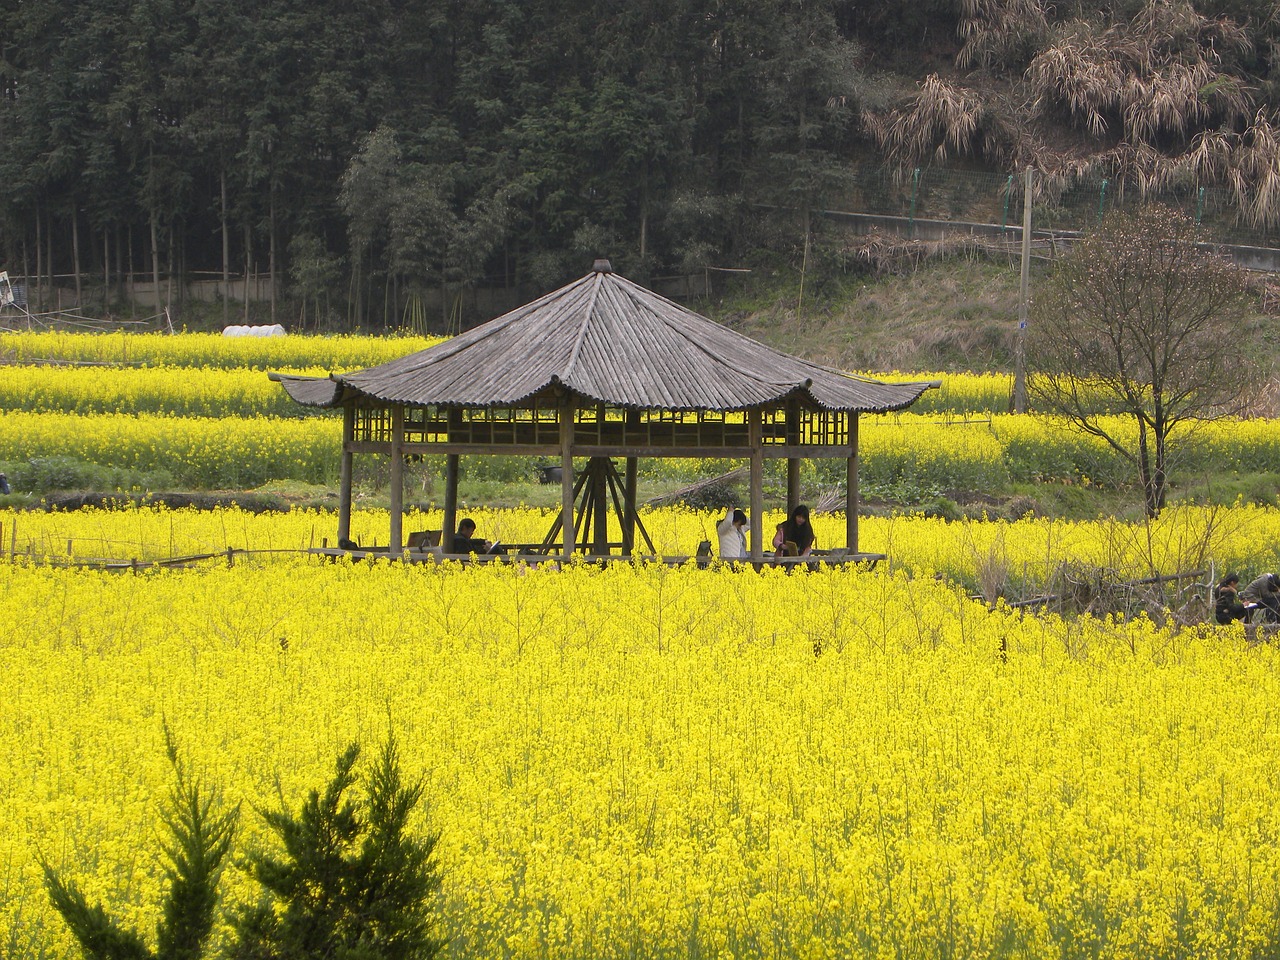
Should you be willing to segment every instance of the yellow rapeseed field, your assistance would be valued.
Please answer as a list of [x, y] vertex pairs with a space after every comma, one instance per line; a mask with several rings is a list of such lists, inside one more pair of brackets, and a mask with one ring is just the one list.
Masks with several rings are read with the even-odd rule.
[[[1280, 566], [1280, 511], [1243, 505], [1168, 509], [1156, 522], [945, 521], [915, 515], [861, 520], [861, 548], [890, 555], [878, 568], [767, 571], [646, 564], [552, 567], [326, 562], [300, 552], [337, 536], [333, 512], [153, 509], [0, 514], [0, 958], [57, 960], [79, 956], [41, 886], [41, 855], [130, 926], [152, 933], [163, 879], [158, 811], [172, 781], [162, 726], [169, 725], [194, 771], [242, 810], [238, 852], [269, 841], [257, 811], [291, 805], [328, 780], [338, 751], [357, 738], [372, 752], [390, 730], [431, 801], [420, 826], [442, 830], [440, 919], [450, 958], [973, 958], [1262, 960], [1280, 955], [1280, 673], [1276, 647], [1236, 626], [1171, 629], [1138, 619], [1022, 615], [995, 597], [1034, 592], [1067, 564], [1119, 579], [1192, 569], [1250, 575]], [[151, 366], [148, 370], [23, 371], [0, 391], [0, 462], [59, 457], [167, 473], [191, 485], [243, 487], [285, 477], [331, 482], [337, 469], [338, 418], [288, 419], [261, 369], [356, 370], [428, 345], [408, 339], [2, 334], [0, 353], [21, 363], [40, 358]], [[1099, 443], [1043, 418], [951, 415], [1001, 409], [1007, 377], [954, 378], [923, 413], [864, 420], [864, 488], [990, 489], [1020, 478], [1116, 483], [1116, 459]], [[1273, 422], [1218, 424], [1201, 432], [1183, 464], [1212, 463], [1217, 471], [1271, 469], [1280, 438]], [[713, 534], [720, 514], [675, 507], [641, 513], [659, 553], [687, 555]], [[553, 519], [547, 511], [467, 506], [485, 538], [539, 541]], [[350, 533], [363, 544], [387, 543], [387, 512], [357, 508]], [[179, 572], [147, 567], [148, 559], [247, 549]], [[814, 513], [819, 546], [844, 545], [844, 516]], [[229, 869], [223, 887], [228, 909], [255, 896], [243, 871]], [[110, 573], [62, 565], [94, 557], [141, 561], [135, 572]], [[434, 510], [409, 512], [405, 532], [442, 525]]]
[[[1002, 582], [1017, 596], [1043, 585], [1065, 564], [1096, 571], [1112, 579], [1132, 579], [1191, 570], [1236, 571], [1246, 577], [1280, 567], [1280, 511], [1253, 505], [1227, 507], [1173, 507], [1149, 524], [1104, 518], [1085, 522], [1031, 516], [1016, 521], [967, 519], [952, 521], [918, 515], [860, 518], [860, 549], [889, 555], [888, 565], [919, 577], [941, 575], [976, 590]], [[235, 507], [205, 511], [145, 507], [134, 509], [20, 513], [0, 510], [0, 551], [59, 560], [153, 560], [223, 551], [297, 551], [336, 543], [337, 520], [334, 512], [297, 509], [287, 513], [252, 513]], [[713, 539], [722, 513], [676, 506], [641, 510], [640, 517], [660, 555], [691, 556], [701, 539]], [[540, 542], [552, 525], [556, 511], [534, 508], [498, 509], [463, 504], [459, 512], [476, 520], [481, 534], [491, 540], [521, 543]], [[351, 536], [364, 546], [387, 546], [390, 519], [384, 509], [353, 510]], [[812, 518], [819, 548], [845, 546], [844, 514], [814, 514]], [[403, 530], [433, 530], [442, 527], [441, 510], [409, 511]], [[762, 519], [767, 541], [784, 514], [775, 510]]]
[[364, 368], [395, 359], [438, 343], [442, 338], [405, 335], [384, 335], [252, 337], [229, 338], [213, 333], [93, 333], [58, 331], [0, 331], [0, 354], [6, 354], [19, 363], [59, 362], [116, 364], [128, 366], [217, 367], [268, 370], [292, 370], [315, 367], [333, 371], [346, 371]]
[[[159, 886], [157, 805], [170, 783], [160, 724], [167, 720], [196, 770], [244, 810], [240, 848], [266, 841], [255, 809], [294, 804], [328, 777], [336, 753], [354, 737], [373, 747], [393, 729], [410, 770], [429, 784], [430, 822], [443, 831], [441, 915], [451, 957], [1168, 957], [1272, 957], [1280, 947], [1280, 664], [1271, 645], [1249, 646], [1239, 628], [1169, 633], [1147, 623], [1023, 618], [970, 601], [949, 584], [884, 572], [763, 573], [621, 566], [556, 570], [244, 560], [193, 572], [116, 575], [51, 569], [19, 561], [0, 570], [0, 684], [0, 941], [12, 959], [68, 956], [69, 941], [40, 887], [38, 851], [130, 923], [153, 930]], [[243, 874], [231, 870], [224, 888], [232, 905], [253, 894]]]

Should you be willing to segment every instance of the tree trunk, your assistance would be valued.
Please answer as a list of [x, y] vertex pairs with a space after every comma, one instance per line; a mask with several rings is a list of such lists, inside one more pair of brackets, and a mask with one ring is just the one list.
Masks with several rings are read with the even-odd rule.
[[28, 304], [26, 309], [30, 311], [31, 283], [30, 258], [28, 242], [28, 236], [24, 230], [22, 242], [22, 257], [24, 281], [27, 291]]
[[150, 232], [154, 307], [159, 312], [161, 296], [160, 292], [159, 269], [158, 232], [157, 213], [153, 202], [150, 207]]
[[110, 261], [110, 229], [104, 225], [102, 236], [102, 259], [104, 287], [103, 292], [103, 309], [104, 315], [110, 313], [111, 268]]
[[173, 285], [176, 268], [176, 246], [175, 231], [172, 222], [167, 229], [168, 237], [166, 291], [164, 308], [166, 316], [173, 303]]
[[134, 257], [133, 225], [131, 221], [127, 230], [128, 254], [128, 292], [130, 308], [130, 320], [137, 320], [137, 302], [135, 285], [136, 279], [136, 273]]
[[80, 248], [78, 228], [78, 212], [74, 204], [71, 211], [72, 244], [74, 283], [76, 298], [76, 308], [78, 312], [83, 305]]
[[646, 162], [642, 175], [641, 204], [639, 231], [639, 245], [640, 259], [643, 272], [647, 261], [647, 242], [649, 211], [649, 189], [648, 166]]
[[[154, 195], [149, 200], [149, 210], [152, 264], [152, 275], [154, 291], [155, 306], [158, 312], [160, 304], [159, 265], [158, 240], [158, 216]], [[153, 149], [149, 151], [148, 162], [148, 185], [154, 185], [154, 153]]]
[[1143, 491], [1145, 512], [1149, 518], [1153, 518], [1159, 514], [1159, 503], [1158, 492], [1155, 486], [1155, 479], [1149, 446], [1148, 429], [1146, 421], [1139, 419], [1138, 426], [1137, 463], [1140, 485]]
[[270, 231], [269, 242], [269, 273], [270, 295], [270, 320], [272, 324], [276, 323], [277, 296], [276, 291], [278, 262], [277, 255], [277, 231], [274, 180], [270, 194], [270, 200], [269, 227]]
[[1155, 460], [1152, 480], [1155, 497], [1156, 513], [1160, 512], [1166, 504], [1167, 494], [1167, 455], [1168, 451], [1167, 444], [1168, 435], [1170, 428], [1159, 413], [1154, 430], [1155, 434]]
[[220, 216], [222, 247], [222, 290], [223, 324], [224, 328], [229, 325], [229, 288], [230, 254], [226, 171], [224, 165], [220, 171]]
[[244, 325], [249, 324], [250, 298], [251, 259], [252, 253], [252, 236], [250, 227], [246, 221], [245, 228], [245, 262], [243, 307]]
[[37, 208], [36, 219], [36, 253], [35, 296], [33, 300], [29, 294], [29, 303], [34, 303], [37, 312], [43, 312], [43, 297], [42, 292], [44, 257], [43, 231], [41, 211]]
[[118, 302], [130, 295], [126, 289], [128, 281], [125, 275], [125, 259], [123, 250], [125, 237], [118, 222], [115, 226], [115, 241], [114, 245], [115, 261], [115, 273], [117, 289], [114, 299]]

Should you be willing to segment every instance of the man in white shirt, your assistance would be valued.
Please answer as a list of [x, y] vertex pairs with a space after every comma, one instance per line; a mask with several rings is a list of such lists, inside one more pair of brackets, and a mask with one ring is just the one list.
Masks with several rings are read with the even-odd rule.
[[724, 519], [717, 524], [720, 546], [720, 556], [722, 560], [742, 560], [747, 558], [747, 547], [745, 534], [750, 528], [747, 516], [742, 510], [730, 506]]

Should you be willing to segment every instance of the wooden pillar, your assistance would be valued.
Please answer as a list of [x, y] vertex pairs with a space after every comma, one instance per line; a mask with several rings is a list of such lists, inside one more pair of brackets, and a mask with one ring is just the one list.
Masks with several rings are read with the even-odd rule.
[[594, 520], [593, 538], [594, 542], [593, 551], [596, 555], [609, 555], [608, 519], [609, 520], [607, 475], [608, 458], [600, 458], [593, 464], [592, 477], [593, 495], [595, 507], [593, 516]]
[[441, 534], [441, 542], [444, 552], [453, 552], [453, 539], [456, 532], [457, 518], [457, 509], [460, 457], [456, 454], [447, 454], [446, 460], [445, 495]]
[[859, 499], [859, 414], [855, 411], [848, 413], [848, 429], [850, 449], [847, 465], [846, 516], [846, 540], [848, 551], [855, 553], [859, 551], [859, 528], [858, 523]]
[[750, 556], [752, 560], [758, 561], [763, 559], [764, 551], [763, 498], [763, 483], [764, 463], [762, 441], [762, 411], [757, 408], [748, 411], [748, 435], [751, 452], [750, 465], [750, 519], [751, 523]]
[[402, 449], [404, 441], [404, 405], [397, 404], [392, 407], [392, 426], [390, 488], [390, 534], [389, 553], [394, 556], [401, 552], [403, 544], [403, 480], [404, 466]]
[[622, 536], [624, 556], [631, 556], [634, 551], [636, 516], [636, 508], [638, 472], [638, 457], [627, 457], [625, 467], [624, 490], [624, 512]]
[[562, 533], [563, 557], [566, 561], [572, 556], [575, 546], [573, 451], [575, 404], [572, 397], [567, 397], [560, 410], [560, 436], [562, 479]]
[[[800, 501], [800, 459], [790, 456], [787, 460], [787, 469], [786, 506], [788, 517]], [[800, 442], [799, 420], [800, 414], [799, 402], [793, 399], [786, 403], [786, 437], [788, 445], [794, 445]]]
[[347, 403], [343, 409], [343, 422], [342, 445], [340, 464], [340, 495], [337, 538], [341, 540], [350, 540], [351, 516], [353, 493], [353, 454], [351, 448], [354, 441], [355, 408], [353, 403]]
[[392, 513], [392, 536], [389, 549], [393, 556], [399, 553], [404, 543], [404, 407], [398, 403], [392, 409], [392, 489], [390, 489], [390, 513]]

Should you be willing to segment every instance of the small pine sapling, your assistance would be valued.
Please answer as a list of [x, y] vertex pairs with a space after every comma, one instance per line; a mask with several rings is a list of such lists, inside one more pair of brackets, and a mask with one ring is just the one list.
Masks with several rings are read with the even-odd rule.
[[416, 837], [410, 830], [410, 818], [425, 793], [422, 783], [404, 784], [394, 738], [389, 738], [368, 780], [363, 803], [351, 799], [347, 792], [359, 781], [354, 769], [361, 749], [353, 743], [338, 758], [335, 774], [323, 792], [313, 789], [296, 815], [283, 808], [262, 814], [284, 848], [280, 853], [259, 850], [248, 855], [245, 867], [263, 889], [262, 901], [235, 917], [235, 942], [230, 953], [235, 960], [288, 960], [317, 957], [339, 960], [430, 960], [444, 945], [433, 934], [432, 899], [441, 887], [440, 869], [434, 855], [438, 832]]
[[170, 730], [165, 726], [166, 750], [175, 774], [175, 782], [161, 816], [170, 836], [162, 846], [167, 861], [164, 870], [168, 884], [154, 952], [136, 931], [119, 926], [99, 903], [91, 906], [74, 882], [63, 879], [42, 855], [40, 862], [51, 901], [68, 926], [87, 960], [200, 960], [213, 928], [221, 873], [234, 838], [239, 806], [221, 813], [216, 791], [207, 791], [186, 772]]

